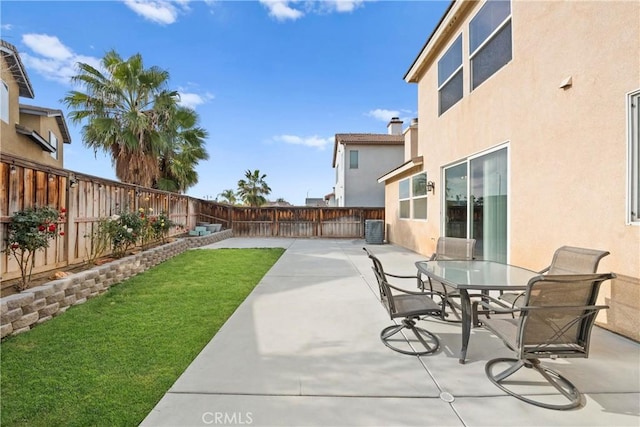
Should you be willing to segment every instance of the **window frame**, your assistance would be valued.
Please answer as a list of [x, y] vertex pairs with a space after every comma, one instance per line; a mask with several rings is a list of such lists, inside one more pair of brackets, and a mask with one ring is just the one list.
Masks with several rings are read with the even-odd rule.
[[[399, 181], [398, 202], [398, 218], [402, 220], [427, 221], [428, 217], [428, 187], [427, 189], [428, 176], [426, 171], [421, 171], [406, 178]], [[415, 189], [414, 182], [417, 177], [423, 175], [424, 177], [424, 194], [416, 194]], [[415, 202], [423, 200], [427, 203], [424, 209], [424, 217], [416, 218]], [[409, 211], [408, 216], [402, 216], [402, 204], [407, 202], [409, 203]], [[403, 183], [407, 183], [408, 187], [408, 196], [402, 197], [403, 196], [401, 187]]]
[[[349, 152], [349, 169], [358, 169], [359, 167], [359, 155], [358, 150], [348, 150]], [[353, 154], [355, 154], [355, 161], [354, 163], [354, 158]]]
[[627, 195], [626, 224], [640, 227], [640, 89], [627, 94]]
[[[444, 54], [440, 58], [437, 63], [438, 75], [438, 83], [441, 79], [440, 70], [440, 64], [448, 55], [453, 54], [454, 47], [459, 43], [460, 55], [460, 64], [439, 84], [437, 89], [438, 93], [438, 115], [440, 116], [443, 114], [459, 102], [464, 96], [464, 80], [463, 76], [464, 62], [464, 55], [462, 34], [461, 32], [451, 44]], [[460, 83], [461, 87], [461, 94], [459, 98], [445, 109], [442, 106], [442, 92], [451, 82], [459, 76], [463, 77], [462, 78]]]
[[56, 160], [58, 160], [59, 141], [56, 135], [51, 131], [49, 131], [49, 141], [50, 145], [54, 148], [54, 151], [50, 152], [51, 157]]
[[[487, 0], [474, 16], [469, 22], [468, 27], [469, 51], [469, 55], [468, 55], [470, 70], [469, 76], [470, 80], [470, 91], [474, 90], [480, 86], [494, 75], [501, 69], [513, 60], [513, 26], [511, 32], [511, 38], [510, 42], [511, 46], [511, 59], [503, 64], [483, 80], [474, 86], [474, 59], [490, 42], [494, 40], [501, 31], [505, 29], [506, 26], [511, 24], [512, 20], [512, 0]], [[493, 29], [481, 43], [471, 52], [471, 27], [474, 21], [486, 6], [494, 1], [504, 1], [509, 3], [509, 15]]]
[[4, 80], [0, 80], [0, 120], [8, 124], [9, 122], [9, 89], [8, 85]]

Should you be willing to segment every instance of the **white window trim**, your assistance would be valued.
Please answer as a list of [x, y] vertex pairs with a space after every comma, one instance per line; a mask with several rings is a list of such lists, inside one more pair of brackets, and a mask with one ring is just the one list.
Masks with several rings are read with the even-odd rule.
[[[54, 149], [54, 151], [50, 153], [51, 157], [56, 160], [58, 160], [59, 152], [58, 154], [59, 148], [59, 141], [57, 135], [51, 131], [49, 131], [49, 143]], [[51, 141], [55, 139], [55, 144]]]
[[[413, 178], [419, 175], [424, 174], [427, 181], [428, 181], [428, 175], [426, 171], [421, 171], [399, 181], [399, 186], [402, 181], [409, 181], [409, 197], [405, 198], [400, 198], [398, 193], [398, 219], [400, 220], [419, 221], [424, 222], [428, 220], [428, 199], [429, 193], [428, 189], [425, 195], [413, 196]], [[415, 218], [414, 207], [414, 200], [419, 199], [427, 199], [427, 218]], [[400, 217], [400, 202], [409, 200], [409, 217]]]
[[6, 123], [9, 123], [10, 104], [9, 95], [9, 89], [8, 85], [4, 80], [0, 80], [2, 95], [1, 95], [3, 99], [1, 100], [2, 104], [2, 110], [0, 116], [0, 120]]
[[[489, 80], [496, 74], [498, 70], [488, 77], [481, 83], [477, 86], [474, 87], [473, 82], [473, 59], [489, 42], [493, 40], [500, 31], [512, 20], [513, 8], [513, 2], [509, 0], [510, 4], [510, 13], [496, 28], [474, 51], [469, 54], [469, 89], [471, 92], [478, 88], [483, 83]], [[510, 62], [513, 61], [513, 27], [512, 29], [511, 38], [512, 58]], [[488, 3], [485, 2], [478, 11]], [[470, 26], [473, 19], [472, 17], [468, 25]], [[477, 11], [474, 16], [475, 17], [477, 15]]]
[[456, 68], [442, 84], [436, 89], [440, 92], [442, 88], [448, 84], [463, 68], [464, 64], [464, 48], [463, 43], [462, 34], [459, 34], [447, 48], [442, 56], [438, 59], [437, 63], [444, 58], [444, 57], [449, 51], [453, 45], [457, 42], [460, 37], [461, 41], [461, 54], [462, 58], [461, 63], [458, 68]]
[[[633, 207], [638, 205], [638, 198], [640, 198], [640, 188], [635, 188], [634, 184], [638, 179], [637, 174], [640, 174], [640, 165], [637, 156], [637, 150], [640, 150], [640, 122], [637, 111], [640, 109], [640, 89], [628, 93], [626, 106], [627, 112], [627, 168], [626, 191], [626, 225], [640, 226], [640, 212], [636, 212], [635, 219], [632, 214]], [[635, 106], [632, 105], [635, 100]], [[634, 108], [636, 112], [634, 116]]]
[[[446, 192], [444, 187], [445, 183], [445, 170], [451, 167], [466, 163], [467, 165], [467, 195], [471, 192], [469, 174], [471, 161], [483, 156], [502, 149], [507, 149], [507, 173], [510, 181], [512, 176], [511, 163], [511, 156], [510, 141], [505, 142], [487, 149], [477, 152], [457, 161], [442, 166], [440, 172], [440, 180], [441, 184], [440, 193], [440, 231], [441, 235], [445, 235], [444, 211], [446, 204]], [[510, 260], [511, 234], [511, 222], [512, 218], [511, 205], [511, 194], [512, 186], [508, 184], [507, 191], [507, 249], [507, 264]], [[467, 203], [467, 218], [470, 218], [473, 213], [471, 204]], [[470, 225], [467, 220], [467, 226], [466, 235], [470, 235]]]

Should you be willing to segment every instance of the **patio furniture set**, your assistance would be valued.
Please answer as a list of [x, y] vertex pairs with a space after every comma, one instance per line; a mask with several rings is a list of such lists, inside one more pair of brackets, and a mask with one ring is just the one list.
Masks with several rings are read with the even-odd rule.
[[[583, 405], [584, 398], [576, 387], [559, 373], [540, 363], [541, 358], [588, 358], [590, 335], [598, 311], [609, 307], [597, 304], [598, 291], [602, 283], [615, 277], [613, 273], [597, 274], [598, 262], [610, 252], [566, 246], [557, 249], [549, 266], [543, 270], [537, 271], [493, 261], [474, 259], [475, 239], [441, 237], [437, 243], [436, 251], [429, 260], [416, 262], [417, 271], [416, 275], [398, 275], [385, 272], [380, 260], [368, 250], [364, 248], [372, 262], [379, 289], [381, 301], [392, 319], [402, 320], [382, 330], [380, 336], [385, 346], [404, 354], [422, 356], [434, 353], [440, 348], [437, 335], [418, 325], [419, 321], [431, 316], [447, 322], [461, 323], [461, 347], [458, 362], [464, 365], [472, 327], [483, 327], [497, 336], [517, 356], [513, 358], [496, 357], [485, 364], [485, 372], [489, 380], [503, 391], [525, 402], [544, 408], [562, 410], [577, 408]], [[537, 372], [563, 396], [561, 403], [535, 399], [514, 391], [515, 376], [524, 366]], [[418, 289], [413, 291], [391, 284], [394, 279], [409, 279], [416, 282]]]

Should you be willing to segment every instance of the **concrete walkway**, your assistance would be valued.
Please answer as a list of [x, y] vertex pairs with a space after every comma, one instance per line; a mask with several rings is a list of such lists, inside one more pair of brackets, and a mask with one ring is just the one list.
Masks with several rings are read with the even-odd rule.
[[[461, 340], [459, 325], [432, 320], [422, 321], [422, 326], [437, 334], [441, 341], [441, 348], [435, 355], [420, 357], [402, 355], [386, 348], [379, 339], [380, 330], [392, 323], [379, 300], [370, 262], [363, 250], [364, 240], [292, 239], [249, 239], [233, 238], [211, 245], [211, 249], [226, 247], [285, 247], [285, 253], [145, 419], [141, 426], [253, 425], [257, 426], [640, 426], [640, 345], [599, 328], [593, 331], [590, 358], [544, 361], [567, 376], [586, 396], [586, 406], [570, 411], [552, 411], [526, 404], [503, 393], [486, 378], [483, 366], [489, 358], [512, 355], [497, 338], [481, 328], [472, 330], [467, 364], [459, 365], [457, 358]], [[414, 262], [425, 257], [393, 245], [369, 245], [370, 250], [377, 254], [389, 272], [410, 274], [415, 272]]]

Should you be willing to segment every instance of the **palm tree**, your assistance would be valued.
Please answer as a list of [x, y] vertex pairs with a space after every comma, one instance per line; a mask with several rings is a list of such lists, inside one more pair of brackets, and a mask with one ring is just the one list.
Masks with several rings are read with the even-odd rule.
[[85, 63], [78, 63], [79, 74], [72, 77], [72, 82], [83, 87], [86, 93], [73, 90], [62, 101], [72, 110], [69, 115], [73, 122], [78, 123], [88, 120], [82, 129], [83, 143], [96, 152], [100, 150], [110, 152], [117, 176], [121, 181], [150, 187], [159, 177], [159, 166], [158, 157], [162, 152], [166, 152], [169, 141], [161, 136], [163, 125], [169, 122], [170, 106], [178, 103], [178, 92], [167, 91], [166, 87], [169, 77], [168, 72], [157, 67], [145, 68], [140, 54], [133, 55], [125, 61], [113, 49], [100, 61], [105, 73]]
[[261, 175], [259, 170], [255, 170], [252, 172], [248, 169], [245, 173], [245, 179], [238, 180], [238, 196], [242, 199], [245, 204], [253, 207], [260, 206], [268, 202], [264, 196], [270, 194], [271, 189], [264, 180], [266, 178], [266, 174]]
[[236, 194], [232, 189], [227, 189], [223, 191], [218, 195], [224, 199], [221, 201], [228, 203], [232, 205], [234, 205], [237, 203], [237, 199]]
[[164, 148], [159, 157], [159, 177], [154, 186], [163, 190], [183, 193], [190, 187], [197, 183], [198, 177], [195, 168], [199, 161], [208, 159], [209, 157], [204, 145], [207, 134], [206, 130], [197, 126], [198, 116], [196, 112], [189, 108], [173, 105], [168, 121], [162, 126], [165, 130], [160, 134], [168, 140], [163, 144]]

